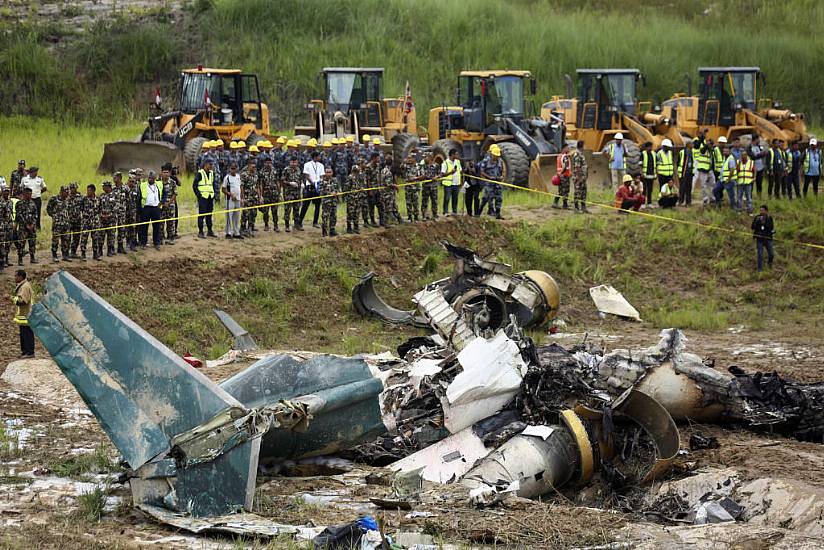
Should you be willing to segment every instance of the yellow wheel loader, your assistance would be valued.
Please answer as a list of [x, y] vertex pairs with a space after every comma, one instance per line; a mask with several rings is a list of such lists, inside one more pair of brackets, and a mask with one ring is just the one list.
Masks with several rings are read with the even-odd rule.
[[687, 94], [676, 94], [661, 105], [663, 114], [675, 121], [678, 131], [685, 136], [695, 137], [699, 129], [705, 129], [707, 137], [717, 140], [721, 135], [730, 140], [740, 136], [745, 146], [752, 134], [757, 133], [768, 142], [779, 139], [788, 143], [798, 142], [807, 143], [809, 139], [803, 114], [781, 109], [780, 104], [765, 98], [759, 99], [760, 92], [765, 86], [765, 78], [759, 67], [701, 67], [699, 71], [698, 95], [693, 95], [691, 78], [687, 76]]
[[123, 141], [105, 144], [103, 157], [98, 168], [99, 174], [138, 168], [159, 170], [162, 165], [169, 162], [190, 172], [194, 171], [201, 147], [207, 140], [220, 139], [226, 142], [233, 140], [244, 140], [249, 146], [269, 135], [269, 115], [267, 105], [261, 101], [258, 80], [256, 74], [247, 74], [235, 69], [218, 69], [199, 67], [181, 71], [178, 90], [177, 107], [173, 110], [149, 118], [146, 130], [134, 141]]
[[[646, 142], [651, 142], [656, 150], [665, 139], [670, 139], [674, 147], [683, 147], [684, 143], [672, 120], [665, 115], [653, 112], [651, 101], [637, 101], [637, 85], [639, 80], [643, 81], [644, 77], [638, 69], [580, 69], [576, 71], [578, 92], [574, 95], [572, 78], [565, 74], [567, 85], [567, 97], [556, 96], [542, 105], [541, 115], [544, 120], [552, 120], [553, 113], [561, 113], [567, 129], [567, 139], [574, 141], [583, 140], [585, 149], [598, 153], [606, 149], [619, 132], [623, 135], [628, 152], [627, 169], [632, 175], [640, 172], [640, 146]], [[601, 162], [593, 162], [597, 167], [601, 167]]]
[[[321, 142], [331, 138], [341, 138], [352, 136], [358, 141], [365, 133], [372, 138], [379, 138], [386, 149], [398, 134], [417, 136], [418, 130], [414, 105], [409, 97], [383, 98], [383, 68], [327, 67], [319, 73], [324, 82], [324, 99], [313, 99], [306, 105], [309, 115], [307, 123], [295, 127], [295, 137], [305, 142], [312, 137]], [[415, 142], [412, 138], [404, 140], [404, 144], [410, 148]]]
[[[517, 185], [546, 190], [550, 190], [550, 181], [555, 172], [555, 155], [560, 151], [564, 137], [563, 122], [558, 118], [552, 122], [526, 116], [526, 98], [528, 86], [530, 96], [535, 94], [536, 82], [529, 71], [515, 70], [484, 70], [480, 71], [463, 71], [459, 74], [456, 106], [442, 106], [432, 109], [429, 114], [427, 138], [436, 158], [445, 159], [450, 149], [457, 149], [464, 161], [480, 161], [491, 144], [499, 144], [504, 165], [504, 181]], [[410, 134], [396, 137], [396, 162], [407, 156], [399, 145], [414, 141]]]

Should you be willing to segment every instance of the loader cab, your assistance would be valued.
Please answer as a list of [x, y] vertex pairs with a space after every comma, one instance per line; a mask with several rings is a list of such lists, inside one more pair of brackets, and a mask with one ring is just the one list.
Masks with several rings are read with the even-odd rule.
[[622, 114], [637, 115], [637, 81], [643, 78], [639, 70], [635, 69], [580, 69], [576, 72], [578, 80], [578, 97], [576, 119], [576, 127], [588, 129], [608, 130], [613, 128], [616, 115]]
[[348, 116], [355, 112], [358, 112], [359, 124], [363, 126], [381, 126], [381, 102], [383, 97], [382, 80], [384, 68], [323, 68], [322, 74], [325, 86], [325, 94], [326, 112], [329, 117], [333, 116], [336, 111]]
[[[258, 81], [256, 74], [243, 74], [239, 70], [223, 69], [212, 69], [199, 67], [181, 72], [179, 87], [180, 91], [179, 108], [183, 114], [194, 115], [203, 123], [214, 126], [237, 126], [247, 123], [253, 123], [257, 129], [264, 129], [264, 119], [266, 115], [261, 101]], [[211, 107], [207, 107], [207, 97]]]
[[756, 110], [757, 100], [757, 89], [760, 80], [763, 84], [763, 76], [758, 67], [704, 67], [699, 69], [698, 110], [698, 124], [704, 126], [721, 126], [725, 127], [734, 126], [736, 122], [736, 113], [742, 110]]
[[464, 129], [469, 132], [485, 132], [490, 126], [495, 126], [500, 119], [511, 119], [517, 123], [525, 117], [525, 105], [526, 87], [530, 86], [530, 93], [534, 93], [535, 81], [529, 71], [464, 71], [459, 74], [457, 103], [463, 108], [463, 119]]

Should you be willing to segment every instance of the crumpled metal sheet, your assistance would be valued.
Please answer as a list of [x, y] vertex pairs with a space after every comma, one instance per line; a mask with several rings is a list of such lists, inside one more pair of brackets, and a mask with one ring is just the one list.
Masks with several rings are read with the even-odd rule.
[[221, 387], [249, 408], [263, 407], [284, 400], [306, 404], [308, 413], [312, 415], [311, 428], [303, 433], [285, 430], [270, 430], [263, 436], [261, 448], [261, 461], [265, 463], [305, 456], [314, 456], [333, 453], [341, 449], [351, 447], [387, 431], [380, 410], [379, 397], [384, 388], [382, 381], [364, 359], [324, 355], [303, 359], [289, 355], [273, 355], [261, 359], [243, 371], [221, 383]]
[[296, 535], [303, 532], [312, 533], [318, 528], [307, 528], [275, 523], [270, 520], [251, 513], [242, 513], [204, 518], [198, 518], [172, 512], [164, 508], [156, 506], [141, 504], [136, 507], [162, 523], [196, 534], [209, 533], [222, 533], [243, 536], [272, 537], [285, 534]]
[[602, 285], [588, 289], [590, 294], [599, 312], [601, 312], [631, 319], [637, 321], [641, 321], [639, 312], [623, 297], [623, 295], [611, 286], [607, 285]]

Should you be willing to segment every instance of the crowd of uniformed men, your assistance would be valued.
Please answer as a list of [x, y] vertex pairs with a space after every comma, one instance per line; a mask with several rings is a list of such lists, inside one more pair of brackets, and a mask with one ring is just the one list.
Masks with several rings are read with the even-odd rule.
[[[51, 253], [53, 261], [87, 260], [87, 247], [91, 240], [91, 258], [97, 260], [147, 247], [149, 223], [136, 225], [140, 221], [150, 222], [153, 230], [153, 244], [158, 249], [162, 243], [173, 244], [177, 236], [177, 189], [179, 182], [173, 167], [169, 164], [163, 166], [160, 175], [150, 170], [145, 176], [141, 169], [131, 170], [125, 183], [121, 172], [115, 172], [111, 181], [104, 181], [100, 189], [93, 183], [82, 188], [76, 181], [63, 186], [47, 200], [45, 211], [52, 219]], [[20, 160], [8, 183], [0, 182], [0, 269], [12, 265], [12, 245], [16, 249], [18, 266], [22, 266], [27, 254], [31, 263], [36, 263], [36, 241], [41, 222], [41, 194], [48, 190], [36, 166], [27, 169], [25, 160]]]
[[[263, 217], [263, 231], [280, 231], [281, 221], [279, 209], [283, 207], [283, 230], [303, 231], [309, 209], [313, 207], [312, 226], [320, 228], [324, 237], [336, 235], [338, 201], [343, 200], [346, 205], [346, 233], [360, 233], [361, 223], [365, 227], [382, 227], [404, 223], [397, 205], [397, 190], [404, 185], [407, 223], [438, 218], [439, 188], [444, 188], [443, 215], [457, 214], [459, 190], [466, 191], [465, 206], [467, 214], [478, 216], [485, 207], [490, 215], [501, 217], [502, 188], [495, 181], [502, 181], [503, 167], [500, 148], [492, 145], [485, 159], [476, 166], [462, 167], [456, 149], [439, 163], [429, 151], [421, 155], [414, 147], [396, 166], [391, 154], [380, 149], [381, 139], [363, 135], [359, 141], [352, 136], [319, 142], [312, 138], [304, 145], [297, 139], [278, 138], [274, 144], [268, 140], [259, 140], [249, 147], [242, 141], [231, 142], [227, 148], [222, 140], [207, 141], [203, 146], [192, 188], [198, 201], [198, 237], [216, 237], [210, 215], [217, 201], [226, 212], [225, 238], [249, 238], [258, 230], [258, 213]], [[491, 182], [463, 178], [465, 169], [483, 176]], [[486, 189], [481, 201], [481, 186]]]

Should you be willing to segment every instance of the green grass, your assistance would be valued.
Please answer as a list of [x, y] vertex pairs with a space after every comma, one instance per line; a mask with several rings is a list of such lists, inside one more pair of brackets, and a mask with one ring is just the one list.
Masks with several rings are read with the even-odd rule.
[[537, 104], [564, 90], [563, 74], [582, 67], [638, 67], [647, 77], [648, 87], [640, 94], [660, 101], [685, 88], [684, 73], [694, 74], [699, 65], [760, 65], [768, 77], [767, 94], [818, 122], [824, 103], [819, 57], [824, 41], [819, 30], [824, 22], [824, 5], [814, 0], [790, 0], [786, 2], [694, 0], [628, 0], [618, 3], [601, 0], [512, 0], [501, 2], [478, 0], [324, 0], [313, 2], [282, 0], [275, 11], [268, 0], [203, 0], [191, 3], [183, 22], [170, 23], [168, 9], [120, 13], [109, 21], [93, 23], [80, 34], [57, 23], [36, 25], [8, 23], [0, 51], [0, 74], [7, 75], [0, 84], [0, 112], [65, 118], [98, 124], [135, 116], [143, 119], [155, 82], [163, 83], [165, 97], [171, 97], [177, 67], [198, 64], [235, 67], [259, 73], [264, 99], [270, 104], [274, 127], [287, 129], [303, 114], [302, 104], [319, 93], [316, 76], [323, 66], [384, 66], [386, 95], [400, 95], [409, 80], [422, 122], [429, 107], [453, 101], [456, 77], [461, 68], [522, 68], [532, 70], [539, 80]]
[[83, 493], [77, 497], [78, 508], [75, 512], [75, 517], [88, 522], [98, 522], [102, 515], [106, 502], [109, 490], [109, 485], [96, 485], [92, 490]]
[[118, 470], [117, 466], [111, 458], [107, 448], [99, 446], [93, 452], [80, 454], [53, 461], [48, 466], [54, 475], [61, 477], [65, 477], [77, 479], [85, 479], [90, 474], [110, 473]]
[[21, 449], [18, 435], [12, 430], [7, 429], [5, 423], [0, 422], [0, 460], [12, 460], [21, 456], [25, 452]]

